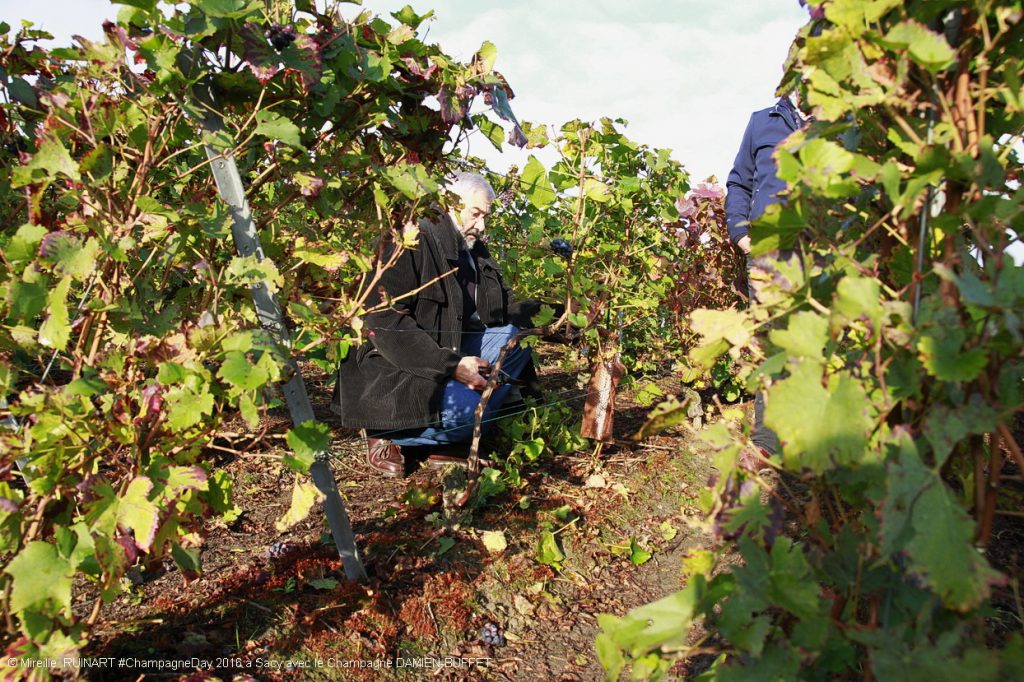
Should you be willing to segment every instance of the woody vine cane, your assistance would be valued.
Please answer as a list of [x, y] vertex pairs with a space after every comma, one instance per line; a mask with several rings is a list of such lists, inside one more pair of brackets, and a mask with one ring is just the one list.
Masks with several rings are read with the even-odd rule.
[[491, 396], [496, 388], [501, 374], [501, 368], [509, 352], [517, 346], [520, 341], [530, 336], [542, 336], [550, 334], [567, 320], [568, 309], [559, 319], [551, 324], [540, 327], [535, 327], [518, 332], [502, 347], [487, 379], [474, 415], [474, 428], [470, 451], [467, 461], [469, 480], [466, 490], [457, 498], [455, 503], [457, 507], [463, 507], [471, 498], [480, 474], [480, 464], [479, 449], [482, 432], [482, 419]]

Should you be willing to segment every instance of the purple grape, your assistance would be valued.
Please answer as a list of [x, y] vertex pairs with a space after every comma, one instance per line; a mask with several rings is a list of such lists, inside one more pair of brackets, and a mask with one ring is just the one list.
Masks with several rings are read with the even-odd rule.
[[571, 257], [573, 250], [572, 245], [566, 240], [562, 238], [559, 238], [552, 241], [550, 245], [551, 250], [557, 255], [567, 258]]
[[267, 557], [271, 559], [278, 559], [285, 555], [289, 549], [289, 545], [286, 541], [280, 540], [276, 540], [266, 551]]
[[285, 49], [294, 42], [297, 36], [294, 26], [290, 24], [283, 26], [279, 24], [274, 24], [265, 32], [265, 36], [270, 42], [276, 50], [281, 51]]
[[481, 628], [479, 638], [482, 642], [491, 646], [505, 646], [505, 639], [503, 635], [496, 625], [492, 623], [487, 623]]

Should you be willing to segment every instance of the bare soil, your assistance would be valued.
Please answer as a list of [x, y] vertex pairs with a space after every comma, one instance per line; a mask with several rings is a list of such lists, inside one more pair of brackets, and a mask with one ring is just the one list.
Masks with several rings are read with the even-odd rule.
[[[289, 507], [294, 475], [281, 461], [281, 436], [289, 426], [285, 412], [272, 414], [264, 439], [240, 453], [223, 441], [211, 454], [233, 478], [241, 517], [229, 525], [212, 521], [202, 533], [202, 576], [190, 581], [169, 562], [136, 575], [135, 586], [104, 609], [87, 655], [199, 663], [213, 670], [91, 670], [89, 679], [419, 680], [600, 680], [604, 675], [594, 651], [598, 613], [620, 614], [681, 588], [681, 560], [691, 549], [705, 545], [694, 498], [711, 473], [707, 451], [680, 433], [637, 442], [630, 441], [649, 411], [634, 401], [635, 390], [619, 391], [614, 442], [599, 451], [549, 457], [525, 474], [522, 488], [507, 491], [473, 514], [472, 521], [450, 529], [431, 517], [441, 507], [403, 503], [403, 496], [410, 488], [440, 494], [440, 472], [421, 465], [403, 479], [386, 479], [368, 468], [359, 436], [340, 428], [327, 408], [331, 381], [307, 367], [307, 382], [318, 419], [336, 425], [332, 463], [370, 579], [367, 585], [347, 583], [320, 509], [282, 536], [274, 525]], [[546, 391], [562, 396], [576, 388], [577, 375], [558, 369], [558, 358], [548, 353], [541, 374]], [[543, 528], [554, 529], [565, 558], [559, 571], [538, 561], [538, 541]], [[502, 552], [488, 552], [480, 538], [486, 530], [503, 530], [508, 545]], [[628, 549], [632, 538], [652, 556], [641, 565], [633, 565]], [[95, 597], [85, 590], [75, 610], [87, 613]], [[496, 630], [503, 642], [497, 646], [484, 642], [482, 629]], [[667, 394], [679, 389], [666, 379], [660, 385]], [[240, 420], [225, 430], [246, 431]], [[570, 403], [581, 415], [582, 397]]]

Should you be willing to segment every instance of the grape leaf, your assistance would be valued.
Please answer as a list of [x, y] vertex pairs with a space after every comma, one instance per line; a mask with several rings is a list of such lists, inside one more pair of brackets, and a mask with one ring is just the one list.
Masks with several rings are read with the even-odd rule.
[[7, 296], [12, 316], [16, 319], [25, 322], [31, 323], [37, 315], [43, 311], [46, 306], [47, 298], [47, 293], [45, 285], [38, 281], [26, 281], [16, 280], [10, 283]]
[[559, 546], [556, 538], [550, 530], [542, 530], [540, 536], [537, 549], [537, 560], [539, 563], [551, 566], [557, 569], [561, 569], [561, 563], [566, 558]]
[[226, 271], [228, 282], [251, 285], [257, 284], [266, 285], [272, 293], [277, 292], [284, 282], [282, 277], [272, 260], [251, 255], [245, 257], [237, 256], [233, 257]]
[[246, 22], [239, 31], [243, 46], [243, 55], [249, 67], [260, 83], [266, 83], [281, 70], [280, 56], [267, 40], [261, 27], [255, 23]]
[[967, 338], [965, 330], [961, 327], [947, 328], [932, 328], [925, 331], [918, 341], [917, 348], [925, 367], [932, 376], [945, 381], [971, 381], [977, 377], [987, 363], [987, 350], [981, 347], [963, 351], [962, 348]]
[[487, 551], [491, 553], [502, 553], [507, 547], [507, 541], [503, 531], [483, 531], [481, 538], [484, 546]]
[[244, 16], [261, 4], [252, 0], [199, 0], [196, 4], [200, 10], [209, 16], [213, 17], [230, 18], [236, 18]]
[[587, 178], [584, 182], [583, 190], [586, 196], [591, 199], [600, 203], [607, 203], [611, 198], [608, 187], [605, 183], [599, 181], [593, 178]]
[[523, 190], [530, 202], [538, 209], [542, 209], [548, 206], [555, 200], [556, 196], [547, 174], [543, 166], [535, 156], [530, 155], [527, 163], [523, 170], [521, 179]]
[[938, 477], [932, 472], [930, 483], [913, 504], [912, 518], [913, 534], [906, 546], [907, 552], [911, 559], [910, 569], [921, 574], [948, 607], [963, 612], [973, 609], [988, 598], [991, 584], [1003, 582], [1003, 576], [991, 568], [985, 558], [974, 546], [974, 525], [962, 507]]
[[861, 277], [847, 276], [840, 281], [833, 307], [833, 318], [840, 323], [865, 318], [869, 320], [875, 333], [881, 328], [884, 315], [884, 309], [879, 301], [880, 293], [880, 286], [878, 280]]
[[304, 520], [309, 514], [314, 504], [321, 502], [324, 498], [323, 494], [312, 484], [297, 478], [293, 490], [291, 504], [287, 513], [274, 524], [278, 532], [283, 532]]
[[189, 373], [181, 364], [174, 362], [164, 362], [160, 363], [157, 375], [157, 380], [160, 384], [165, 385], [177, 384], [182, 382]]
[[438, 185], [421, 164], [402, 164], [384, 169], [383, 173], [391, 184], [409, 198], [414, 200], [438, 191]]
[[304, 34], [299, 36], [281, 52], [281, 60], [287, 71], [299, 73], [303, 86], [307, 90], [319, 81], [323, 70], [322, 57], [319, 46], [313, 36]]
[[484, 41], [479, 49], [472, 59], [471, 63], [471, 67], [477, 75], [482, 75], [487, 74], [492, 70], [497, 57], [497, 49], [495, 45], [489, 41]]
[[228, 351], [217, 376], [243, 391], [249, 391], [263, 386], [269, 380], [269, 375], [261, 366], [251, 364], [243, 351]]
[[186, 578], [193, 578], [199, 575], [202, 571], [202, 567], [200, 555], [198, 550], [194, 548], [185, 548], [175, 542], [171, 547], [171, 554], [172, 558], [179, 569]]
[[[417, 14], [413, 8], [409, 5], [405, 5], [402, 9], [391, 13], [391, 16], [406, 25], [416, 28], [425, 20], [433, 16], [434, 12], [431, 10], [421, 15]], [[357, 0], [357, 3], [362, 0]]]
[[49, 314], [39, 329], [38, 342], [43, 345], [51, 347], [57, 350], [64, 350], [70, 337], [69, 315], [66, 300], [71, 281], [70, 276], [65, 276], [47, 296]]
[[360, 65], [360, 70], [354, 73], [358, 77], [373, 82], [379, 82], [385, 80], [391, 72], [392, 66], [391, 60], [377, 52], [368, 49], [363, 56]]
[[818, 612], [821, 602], [820, 587], [815, 579], [801, 545], [784, 536], [776, 540], [771, 551], [771, 567], [770, 571], [771, 585], [769, 595], [772, 602], [779, 605], [802, 618], [810, 618]]
[[7, 85], [12, 100], [25, 105], [30, 108], [34, 109], [38, 108], [38, 101], [34, 89], [27, 81], [20, 77], [12, 77]]
[[208, 493], [205, 497], [211, 508], [217, 513], [221, 515], [222, 520], [226, 523], [231, 523], [241, 515], [242, 510], [232, 502], [233, 482], [229, 474], [222, 470], [217, 470], [208, 478]]
[[209, 392], [206, 384], [202, 384], [199, 390], [188, 386], [176, 386], [167, 392], [166, 397], [168, 408], [168, 424], [176, 431], [183, 431], [196, 425], [201, 421], [203, 415], [212, 415], [214, 404], [213, 396]]
[[907, 49], [911, 58], [916, 62], [934, 73], [942, 70], [950, 66], [954, 63], [956, 55], [952, 48], [943, 36], [930, 30], [921, 23], [909, 19], [894, 26], [885, 36], [885, 42], [889, 47]]
[[652, 554], [639, 545], [635, 538], [630, 538], [630, 560], [633, 564], [638, 566], [644, 564], [652, 558]]
[[940, 468], [956, 445], [970, 434], [982, 434], [994, 431], [997, 423], [997, 412], [983, 401], [980, 395], [974, 394], [968, 404], [954, 408], [944, 405], [939, 405], [932, 408], [925, 419], [923, 431], [932, 447], [935, 457], [935, 466]]
[[547, 146], [549, 142], [548, 129], [546, 125], [540, 124], [533, 124], [525, 121], [520, 127], [527, 141], [526, 148], [537, 148]]
[[499, 151], [503, 149], [504, 131], [500, 125], [481, 114], [472, 114], [471, 119], [478, 128], [493, 146]]
[[96, 263], [96, 256], [99, 250], [99, 243], [91, 237], [83, 244], [78, 238], [71, 235], [65, 235], [54, 240], [49, 246], [47, 260], [52, 262], [57, 271], [70, 276], [80, 281], [84, 281], [94, 271]]
[[40, 609], [56, 604], [65, 614], [70, 614], [71, 606], [72, 581], [74, 569], [69, 560], [61, 555], [53, 544], [41, 541], [34, 541], [29, 543], [9, 562], [4, 571], [13, 578], [13, 586], [9, 606], [11, 612], [22, 612], [28, 609]]
[[746, 323], [747, 318], [744, 312], [735, 309], [719, 310], [699, 309], [692, 312], [690, 317], [692, 329], [702, 336], [702, 345], [712, 345], [723, 339], [733, 346], [744, 346], [749, 342], [751, 335]]
[[280, 141], [299, 150], [305, 149], [301, 142], [301, 131], [295, 123], [281, 115], [271, 111], [264, 110], [256, 113], [257, 126], [255, 132], [272, 139]]
[[134, 531], [134, 542], [142, 551], [148, 551], [152, 545], [159, 524], [160, 514], [160, 509], [155, 503], [149, 500], [149, 495], [153, 488], [153, 482], [147, 476], [137, 476], [129, 485], [124, 495], [120, 498], [117, 513], [117, 523], [125, 529]]
[[172, 466], [167, 468], [166, 489], [171, 495], [176, 497], [186, 490], [204, 491], [208, 489], [208, 476], [203, 468], [197, 465], [191, 466]]
[[257, 405], [249, 393], [244, 393], [239, 398], [238, 407], [241, 415], [251, 429], [255, 429], [259, 426], [260, 416]]
[[[689, 636], [691, 627], [707, 589], [703, 576], [694, 576], [683, 590], [633, 610], [621, 618], [606, 614], [599, 614], [598, 621], [601, 631], [595, 643], [599, 658], [609, 672], [613, 671], [624, 650], [636, 658], [662, 647], [684, 644]], [[609, 679], [619, 679], [615, 675]]]
[[769, 336], [771, 341], [788, 352], [791, 357], [798, 358], [805, 358], [821, 362], [824, 361], [823, 349], [828, 339], [828, 321], [817, 313], [804, 311], [794, 314], [789, 320], [786, 330], [776, 329], [771, 331]]
[[4, 251], [6, 259], [10, 262], [29, 260], [35, 258], [39, 243], [48, 232], [47, 228], [27, 222], [19, 228], [8, 244]]
[[765, 423], [777, 433], [783, 446], [783, 459], [787, 466], [795, 469], [808, 468], [821, 474], [836, 464], [853, 463], [863, 456], [868, 436], [873, 426], [873, 409], [861, 384], [847, 373], [842, 372], [830, 377], [828, 389], [822, 386], [820, 366], [808, 363], [801, 363], [795, 367], [789, 377], [775, 384], [768, 390]]
[[440, 537], [438, 540], [438, 548], [433, 555], [437, 556], [441, 556], [455, 546], [455, 540], [449, 537]]
[[81, 178], [78, 165], [58, 139], [51, 137], [43, 141], [38, 150], [31, 160], [25, 164], [14, 167], [11, 172], [11, 186], [16, 188], [44, 179], [48, 181], [54, 179], [60, 174], [79, 182]]
[[313, 462], [316, 455], [328, 450], [330, 445], [330, 425], [314, 420], [309, 420], [298, 425], [289, 430], [286, 436], [286, 441], [295, 454], [294, 458], [286, 457], [285, 461], [297, 471], [305, 472]]

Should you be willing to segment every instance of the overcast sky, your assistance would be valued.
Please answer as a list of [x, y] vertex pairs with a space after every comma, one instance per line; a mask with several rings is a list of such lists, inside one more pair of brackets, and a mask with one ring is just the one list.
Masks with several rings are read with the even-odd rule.
[[[364, 0], [362, 8], [385, 14], [410, 3], [419, 13], [433, 8], [436, 17], [425, 24], [428, 42], [438, 42], [447, 53], [468, 60], [485, 39], [498, 47], [496, 69], [504, 74], [517, 95], [511, 104], [520, 120], [558, 125], [570, 119], [625, 118], [630, 124], [625, 132], [636, 141], [655, 147], [668, 147], [696, 180], [715, 174], [724, 183], [750, 111], [772, 105], [789, 44], [807, 15], [795, 0], [455, 0]], [[106, 0], [51, 0], [29, 4], [23, 0], [0, 0], [0, 18], [13, 25], [26, 18], [54, 34], [60, 43], [69, 43], [71, 33], [99, 39], [102, 20], [115, 18], [118, 8]], [[502, 171], [511, 163], [523, 164], [525, 153], [515, 150], [499, 155], [481, 135], [470, 138], [470, 153], [485, 157], [494, 170]], [[351, 17], [361, 9], [353, 5], [343, 11]]]

